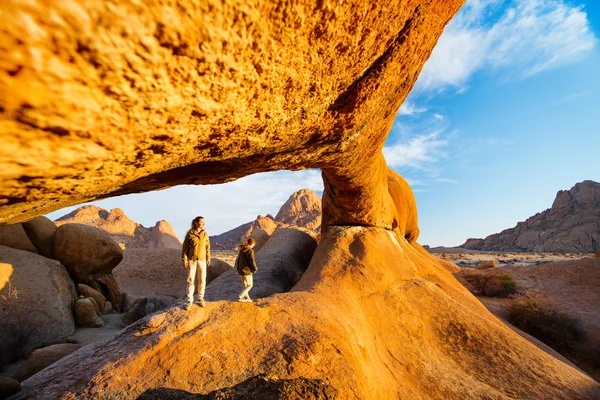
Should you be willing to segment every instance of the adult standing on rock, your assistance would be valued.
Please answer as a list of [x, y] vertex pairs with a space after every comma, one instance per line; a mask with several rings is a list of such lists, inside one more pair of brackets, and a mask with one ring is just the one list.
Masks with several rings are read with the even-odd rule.
[[237, 271], [238, 275], [240, 275], [243, 287], [243, 291], [239, 296], [239, 301], [246, 302], [253, 302], [249, 296], [249, 292], [253, 285], [253, 274], [259, 271], [255, 262], [253, 247], [254, 247], [256, 243], [255, 239], [249, 238], [240, 246], [238, 255], [235, 262], [235, 267]]
[[191, 228], [187, 233], [182, 246], [182, 255], [184, 266], [188, 269], [187, 290], [187, 302], [185, 307], [186, 311], [190, 309], [194, 299], [194, 280], [197, 279], [198, 283], [198, 303], [201, 307], [205, 307], [204, 296], [205, 292], [207, 268], [210, 266], [210, 243], [208, 234], [204, 229], [205, 222], [203, 217], [199, 216], [192, 220]]

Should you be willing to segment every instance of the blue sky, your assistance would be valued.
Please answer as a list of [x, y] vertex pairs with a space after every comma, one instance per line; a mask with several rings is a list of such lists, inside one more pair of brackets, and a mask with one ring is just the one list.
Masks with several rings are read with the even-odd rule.
[[[600, 53], [598, 41], [600, 34], [600, 5], [598, 1], [518, 0], [469, 0], [446, 29], [410, 95], [399, 111], [384, 150], [389, 165], [409, 181], [417, 199], [421, 232], [419, 243], [434, 246], [457, 246], [470, 237], [482, 237], [498, 232], [550, 207], [558, 190], [570, 189], [575, 183], [588, 179], [600, 182]], [[322, 184], [319, 170], [294, 172], [283, 171], [255, 175], [222, 185], [202, 186], [181, 186], [161, 191], [109, 199], [91, 203], [107, 209], [120, 207], [132, 220], [151, 227], [160, 219], [168, 220], [181, 238], [194, 215], [205, 215], [209, 234], [218, 234], [252, 220], [259, 214], [275, 213], [291, 193], [306, 186], [321, 193]], [[49, 218], [57, 218], [77, 207], [50, 213]]]

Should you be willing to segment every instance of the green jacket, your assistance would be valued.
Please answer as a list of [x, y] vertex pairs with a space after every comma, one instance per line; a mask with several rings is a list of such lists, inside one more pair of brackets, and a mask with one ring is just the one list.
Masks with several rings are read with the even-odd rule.
[[187, 233], [182, 246], [182, 257], [184, 261], [191, 260], [210, 260], [211, 257], [210, 252], [210, 243], [208, 233], [204, 230], [197, 232], [193, 229], [190, 229]]
[[251, 275], [257, 272], [258, 270], [254, 257], [254, 251], [249, 248], [241, 248], [239, 252], [234, 265], [239, 275]]

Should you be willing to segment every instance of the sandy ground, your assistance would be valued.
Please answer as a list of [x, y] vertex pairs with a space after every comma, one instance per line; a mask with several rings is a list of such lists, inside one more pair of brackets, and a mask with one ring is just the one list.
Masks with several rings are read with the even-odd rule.
[[[518, 295], [533, 293], [540, 295], [558, 311], [577, 318], [583, 323], [588, 334], [589, 346], [600, 347], [600, 259], [580, 254], [548, 254], [500, 253], [496, 254], [482, 253], [476, 254], [457, 254], [447, 255], [448, 259], [452, 256], [459, 260], [465, 260], [464, 256], [469, 256], [468, 260], [474, 265], [483, 261], [496, 260], [498, 268], [479, 271], [480, 273], [491, 274], [508, 273], [517, 284]], [[508, 314], [506, 308], [513, 299], [509, 298], [499, 298], [477, 297], [487, 309], [524, 337], [528, 336], [507, 322]], [[594, 370], [590, 368], [584, 368], [585, 372], [600, 382], [600, 370]], [[464, 268], [454, 275], [462, 282], [461, 275], [470, 272], [470, 268]], [[533, 340], [527, 338], [537, 346], [552, 354]], [[513, 263], [504, 263], [499, 260], [509, 260]], [[495, 259], [489, 256], [496, 255]]]
[[498, 267], [509, 266], [532, 266], [550, 262], [565, 261], [580, 259], [584, 257], [593, 256], [579, 253], [539, 253], [483, 252], [468, 252], [455, 251], [451, 252], [434, 252], [433, 255], [441, 259], [452, 261], [460, 267], [473, 267], [480, 263], [488, 261], [496, 261]]
[[[75, 333], [67, 338], [66, 337], [66, 342], [80, 344], [83, 346], [109, 338], [124, 328], [121, 324], [121, 320], [122, 314], [106, 314], [101, 316], [101, 318], [104, 322], [104, 326], [99, 328], [77, 327]], [[25, 360], [20, 360], [12, 364], [5, 366], [3, 371], [0, 372], [0, 376], [10, 377], [14, 378], [19, 368]]]
[[71, 342], [83, 345], [84, 346], [111, 337], [125, 327], [121, 325], [121, 319], [124, 314], [106, 314], [101, 316], [101, 317], [104, 322], [104, 326], [100, 328], [78, 327], [73, 335], [68, 338], [68, 341]]
[[211, 254], [212, 257], [217, 258], [233, 266], [235, 262], [235, 260], [237, 256], [237, 252], [235, 251], [212, 251]]

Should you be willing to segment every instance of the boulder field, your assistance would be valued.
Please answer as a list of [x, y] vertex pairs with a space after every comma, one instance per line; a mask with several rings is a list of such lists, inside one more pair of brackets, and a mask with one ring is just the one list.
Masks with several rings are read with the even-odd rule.
[[14, 398], [132, 398], [151, 389], [175, 389], [204, 394], [248, 382], [303, 382], [301, 387], [350, 399], [435, 399], [530, 398], [591, 399], [600, 396], [600, 384], [535, 347], [491, 315], [443, 266], [417, 243], [419, 232], [415, 201], [409, 186], [388, 167], [381, 151], [398, 109], [410, 91], [446, 24], [462, 5], [463, 0], [415, 0], [336, 2], [181, 1], [25, 2], [10, 0], [0, 3], [0, 46], [0, 93], [0, 223], [25, 222], [56, 209], [92, 200], [186, 184], [218, 184], [259, 172], [287, 169], [321, 168], [324, 184], [321, 240], [306, 272], [290, 293], [274, 295], [251, 303], [217, 301], [187, 313], [179, 307], [148, 316], [103, 342], [84, 347], [21, 383], [24, 390]]

